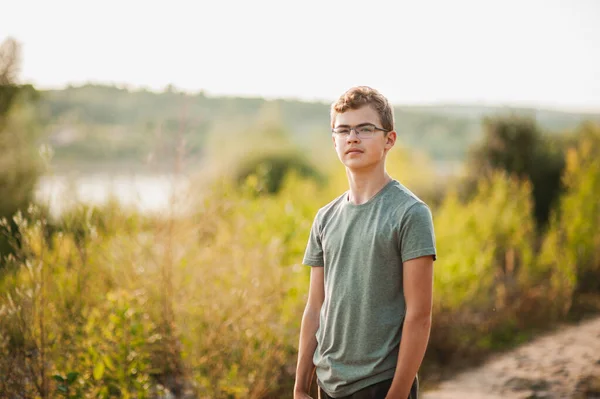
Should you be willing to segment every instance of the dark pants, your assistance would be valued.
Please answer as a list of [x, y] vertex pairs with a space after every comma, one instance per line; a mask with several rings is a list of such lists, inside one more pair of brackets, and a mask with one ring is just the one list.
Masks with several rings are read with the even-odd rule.
[[[319, 399], [385, 399], [388, 391], [392, 383], [391, 379], [364, 388], [348, 396], [337, 398], [333, 398], [329, 396], [319, 387]], [[411, 388], [408, 399], [418, 399], [418, 389], [419, 385], [418, 381], [418, 377], [416, 377]]]

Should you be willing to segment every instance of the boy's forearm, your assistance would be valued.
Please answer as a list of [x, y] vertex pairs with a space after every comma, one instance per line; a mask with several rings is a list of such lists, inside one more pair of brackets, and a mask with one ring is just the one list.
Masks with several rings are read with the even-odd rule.
[[404, 399], [408, 398], [411, 387], [423, 359], [428, 343], [431, 326], [431, 315], [424, 315], [417, 318], [407, 318], [404, 323], [397, 365], [392, 384], [388, 393], [385, 399]]
[[304, 313], [301, 325], [300, 338], [298, 356], [298, 360], [296, 372], [295, 391], [299, 391], [308, 393], [314, 371], [313, 356], [317, 346], [316, 335], [319, 325], [319, 313], [308, 309]]

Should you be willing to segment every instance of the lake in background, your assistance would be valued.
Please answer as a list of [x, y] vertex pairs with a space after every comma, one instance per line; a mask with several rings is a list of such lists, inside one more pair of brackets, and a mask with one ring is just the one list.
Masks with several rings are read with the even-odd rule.
[[40, 177], [36, 191], [36, 199], [42, 204], [48, 204], [52, 215], [59, 215], [66, 209], [79, 203], [85, 203], [99, 205], [105, 203], [111, 198], [115, 198], [126, 207], [132, 207], [143, 212], [166, 212], [172, 209], [178, 213], [189, 208], [189, 196], [190, 180], [187, 176], [166, 174], [156, 175], [131, 174], [125, 175], [100, 174], [88, 174], [75, 176], [57, 175]]

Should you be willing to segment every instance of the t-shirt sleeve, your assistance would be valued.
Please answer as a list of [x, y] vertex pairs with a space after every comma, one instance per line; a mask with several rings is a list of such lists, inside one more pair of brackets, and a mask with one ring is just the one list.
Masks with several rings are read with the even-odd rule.
[[324, 267], [324, 259], [322, 243], [321, 238], [321, 233], [319, 217], [318, 213], [313, 222], [304, 256], [302, 263], [306, 265], [311, 266]]
[[401, 221], [399, 240], [399, 245], [402, 262], [423, 256], [432, 255], [434, 260], [437, 259], [434, 229], [431, 211], [426, 204], [420, 202], [411, 206], [405, 213]]

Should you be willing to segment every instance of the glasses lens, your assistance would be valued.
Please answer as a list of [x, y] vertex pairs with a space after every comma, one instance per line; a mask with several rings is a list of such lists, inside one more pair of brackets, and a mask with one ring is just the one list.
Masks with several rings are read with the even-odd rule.
[[375, 127], [371, 125], [364, 125], [366, 126], [362, 126], [357, 129], [358, 133], [362, 136], [368, 136], [372, 135], [375, 131]]
[[349, 134], [350, 130], [347, 128], [343, 127], [341, 128], [335, 128], [333, 129], [334, 133], [341, 135], [345, 135]]

